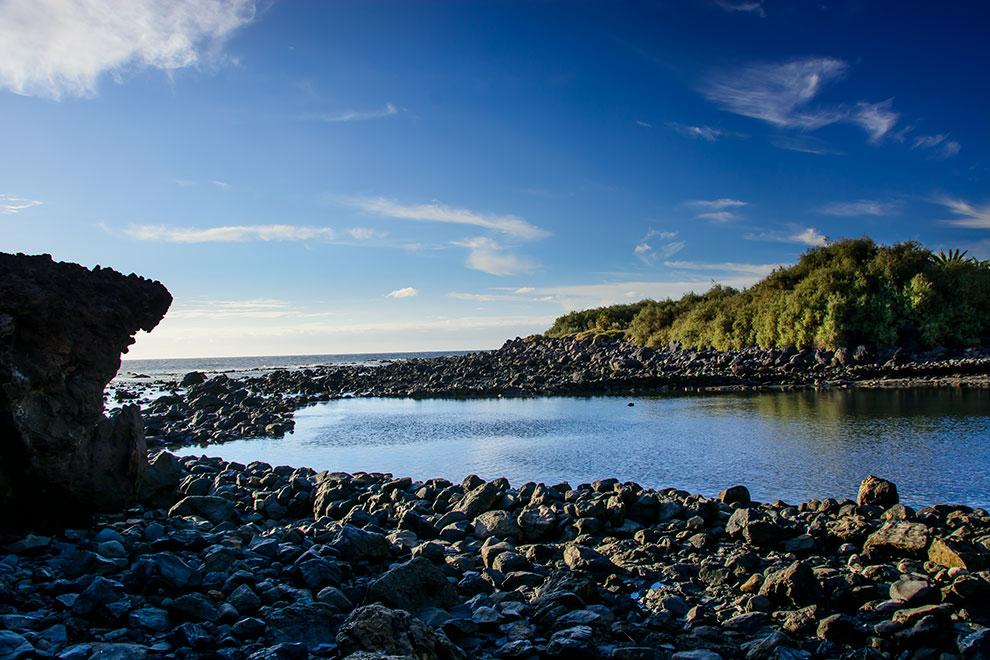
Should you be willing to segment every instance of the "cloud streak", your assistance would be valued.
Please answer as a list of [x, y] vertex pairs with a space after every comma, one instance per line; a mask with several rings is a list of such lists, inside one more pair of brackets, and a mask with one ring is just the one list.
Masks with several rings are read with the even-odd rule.
[[960, 143], [949, 138], [948, 134], [937, 134], [935, 135], [921, 135], [914, 138], [912, 148], [917, 149], [921, 149], [930, 151], [936, 159], [942, 160], [954, 156], [960, 152], [961, 148]]
[[819, 209], [819, 213], [839, 217], [878, 216], [887, 216], [897, 214], [900, 209], [900, 204], [896, 202], [865, 199], [860, 199], [846, 202], [836, 202], [827, 204]]
[[694, 217], [700, 219], [721, 223], [729, 222], [740, 217], [738, 213], [732, 210], [748, 206], [748, 202], [742, 200], [730, 198], [721, 198], [710, 200], [692, 200], [684, 202], [684, 206], [698, 211]]
[[946, 220], [948, 224], [959, 227], [974, 229], [990, 229], [990, 204], [978, 206], [959, 198], [943, 197], [935, 201], [946, 208], [956, 217]]
[[397, 115], [400, 111], [393, 103], [389, 102], [379, 109], [365, 111], [349, 110], [337, 113], [306, 114], [301, 117], [302, 119], [320, 121], [327, 123], [339, 123], [358, 122], [379, 119]]
[[415, 287], [406, 287], [394, 290], [385, 295], [386, 297], [396, 299], [403, 299], [417, 296], [419, 292]]
[[536, 262], [505, 252], [503, 246], [496, 241], [488, 237], [476, 237], [460, 241], [455, 241], [454, 245], [468, 248], [467, 266], [472, 269], [489, 274], [499, 276], [507, 276], [525, 274], [533, 272], [540, 267]]
[[119, 82], [129, 71], [156, 69], [168, 72], [218, 61], [223, 44], [236, 31], [252, 21], [255, 15], [255, 4], [253, 0], [93, 0], [8, 0], [0, 4], [0, 86], [18, 94], [58, 99], [68, 96], [91, 97], [96, 95], [100, 79], [107, 73]]
[[804, 245], [814, 247], [820, 247], [828, 244], [828, 238], [818, 230], [812, 227], [801, 227], [793, 226], [786, 231], [774, 231], [749, 233], [744, 235], [745, 240], [791, 243]]
[[11, 195], [0, 194], [0, 214], [9, 215], [17, 214], [21, 211], [44, 204], [42, 201], [26, 199]]
[[718, 74], [706, 81], [701, 88], [702, 94], [728, 112], [764, 121], [781, 129], [813, 130], [841, 122], [859, 126], [867, 133], [869, 142], [878, 143], [892, 131], [901, 117], [893, 108], [893, 99], [877, 102], [860, 101], [852, 105], [817, 105], [813, 103], [824, 88], [846, 76], [850, 67], [843, 60], [829, 57], [807, 57], [780, 63], [758, 63]]
[[404, 220], [425, 221], [481, 227], [520, 239], [529, 240], [547, 237], [550, 233], [518, 216], [509, 214], [504, 215], [485, 213], [447, 205], [437, 202], [422, 204], [404, 204], [385, 197], [348, 197], [338, 200], [343, 204], [368, 214]]
[[279, 224], [271, 225], [238, 225], [198, 228], [169, 227], [164, 225], [131, 225], [124, 230], [125, 235], [138, 240], [174, 243], [221, 243], [259, 241], [266, 242], [306, 241], [311, 240], [332, 240], [336, 234], [331, 227], [321, 227]]

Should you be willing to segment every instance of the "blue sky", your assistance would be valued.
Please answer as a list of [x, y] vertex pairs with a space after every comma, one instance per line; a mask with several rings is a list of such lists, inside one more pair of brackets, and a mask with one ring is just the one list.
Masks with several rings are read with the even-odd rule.
[[151, 0], [5, 0], [0, 15], [0, 248], [144, 274], [167, 283], [177, 302], [158, 330], [139, 339], [133, 357], [282, 354], [484, 348], [543, 329], [564, 310], [704, 290], [714, 282], [743, 287], [827, 239], [868, 235], [882, 242], [913, 239], [935, 248], [960, 247], [990, 258], [990, 148], [987, 26], [990, 12], [983, 3], [797, 2], [714, 0], [618, 3], [177, 0], [164, 6]]

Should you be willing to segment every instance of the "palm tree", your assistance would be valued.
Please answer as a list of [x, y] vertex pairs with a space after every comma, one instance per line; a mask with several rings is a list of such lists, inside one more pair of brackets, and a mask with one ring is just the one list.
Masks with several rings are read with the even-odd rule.
[[936, 264], [945, 268], [961, 265], [967, 263], [978, 263], [977, 260], [971, 257], [967, 257], [968, 251], [964, 250], [954, 249], [947, 252], [940, 249], [937, 254], [933, 253], [930, 257], [931, 261]]

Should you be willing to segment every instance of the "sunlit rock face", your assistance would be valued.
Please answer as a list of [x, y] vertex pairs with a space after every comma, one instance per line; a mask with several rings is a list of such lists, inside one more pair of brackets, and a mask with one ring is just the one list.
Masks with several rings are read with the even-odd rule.
[[147, 460], [142, 422], [138, 407], [128, 405], [108, 417], [103, 412], [103, 390], [121, 366], [121, 352], [126, 352], [138, 330], [151, 331], [166, 314], [173, 298], [161, 283], [97, 266], [91, 270], [76, 264], [54, 262], [49, 255], [32, 256], [0, 253], [0, 500], [1, 526], [44, 525], [84, 518], [89, 513], [123, 506], [134, 498]]

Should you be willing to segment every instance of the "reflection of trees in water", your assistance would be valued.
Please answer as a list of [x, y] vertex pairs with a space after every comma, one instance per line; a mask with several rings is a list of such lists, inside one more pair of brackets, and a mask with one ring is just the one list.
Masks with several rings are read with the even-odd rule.
[[859, 421], [875, 419], [910, 418], [920, 422], [948, 417], [987, 416], [990, 409], [990, 390], [978, 389], [932, 388], [928, 389], [855, 390], [830, 390], [818, 392], [768, 393], [753, 395], [751, 401], [754, 409], [762, 416], [787, 420], [832, 421], [855, 419]]

